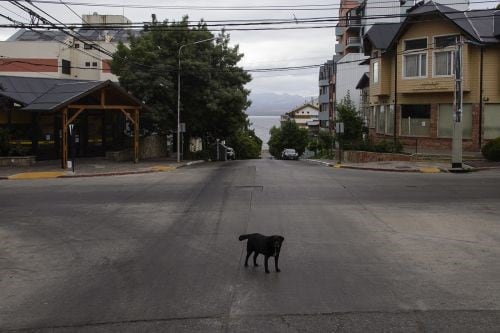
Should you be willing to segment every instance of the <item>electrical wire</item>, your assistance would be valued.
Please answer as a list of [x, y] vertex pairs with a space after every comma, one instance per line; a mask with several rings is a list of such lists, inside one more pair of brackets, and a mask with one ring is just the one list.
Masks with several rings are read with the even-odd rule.
[[[186, 5], [162, 5], [140, 4], [128, 4], [128, 5], [109, 3], [84, 2], [76, 1], [67, 1], [66, 3], [73, 6], [103, 7], [110, 8], [145, 9], [183, 10], [222, 11], [291, 11], [314, 11], [337, 10], [341, 8], [339, 4], [318, 4], [296, 5], [257, 5], [253, 6], [249, 5], [243, 6], [208, 6]], [[27, 2], [43, 4], [60, 4], [58, 0], [23, 0]], [[492, 0], [483, 0], [479, 1], [462, 2], [464, 4], [483, 4], [497, 2]], [[382, 1], [370, 2], [370, 5], [377, 4], [395, 4], [394, 0], [388, 0], [386, 1]], [[387, 7], [382, 7], [370, 6], [370, 8], [385, 8]], [[355, 3], [359, 6], [363, 5], [359, 2], [352, 2]], [[5, 1], [9, 1], [7, 0], [0, 0], [0, 2]], [[395, 6], [390, 6], [388, 8], [392, 8]]]

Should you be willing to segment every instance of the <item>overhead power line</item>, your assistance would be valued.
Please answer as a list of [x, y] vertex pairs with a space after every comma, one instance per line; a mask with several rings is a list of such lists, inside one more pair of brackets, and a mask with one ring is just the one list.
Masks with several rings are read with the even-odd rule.
[[[145, 9], [185, 10], [221, 11], [284, 11], [288, 10], [299, 11], [313, 11], [336, 10], [340, 9], [339, 4], [332, 3], [328, 4], [307, 4], [298, 5], [294, 4], [282, 5], [257, 5], [235, 6], [210, 6], [188, 5], [164, 5], [142, 4], [129, 4], [105, 3], [77, 1], [66, 1], [67, 5], [76, 6], [103, 7], [112, 8]], [[60, 4], [59, 0], [23, 0], [27, 2], [43, 4]], [[385, 4], [394, 3], [394, 1], [388, 0], [381, 0], [383, 1], [370, 2], [370, 8], [382, 8], [384, 7], [371, 6], [374, 4]], [[471, 1], [463, 4], [481, 4], [495, 2], [491, 0], [484, 0], [480, 1]], [[0, 1], [9, 1], [7, 0], [0, 0]]]

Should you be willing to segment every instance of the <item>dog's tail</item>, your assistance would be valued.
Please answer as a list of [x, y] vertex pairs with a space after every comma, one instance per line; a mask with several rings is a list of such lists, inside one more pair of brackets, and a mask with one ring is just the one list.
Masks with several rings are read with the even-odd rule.
[[245, 235], [240, 235], [239, 237], [239, 241], [242, 241], [248, 239], [249, 235], [247, 234]]

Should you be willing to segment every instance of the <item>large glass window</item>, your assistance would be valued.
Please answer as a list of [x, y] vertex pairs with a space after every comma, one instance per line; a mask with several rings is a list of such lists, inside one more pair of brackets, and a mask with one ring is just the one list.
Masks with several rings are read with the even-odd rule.
[[386, 106], [386, 125], [387, 123], [386, 130], [386, 134], [391, 135], [395, 134], [394, 133], [394, 105], [388, 105], [390, 106]]
[[376, 132], [384, 134], [385, 132], [385, 109], [383, 105], [381, 106], [376, 106], [376, 115], [377, 119]]
[[[451, 138], [453, 135], [453, 104], [440, 104], [438, 114], [438, 136]], [[472, 104], [463, 104], [462, 118], [463, 138], [472, 138]]]
[[449, 76], [454, 74], [453, 65], [454, 51], [442, 51], [438, 52], [434, 52], [434, 76]]
[[409, 54], [404, 56], [404, 73], [405, 77], [409, 78], [414, 77], [425, 77], [426, 75], [427, 62], [426, 57], [426, 53], [420, 53], [416, 54]]
[[401, 136], [430, 136], [430, 105], [401, 105]]
[[493, 139], [500, 136], [500, 104], [484, 104], [484, 125], [483, 123], [484, 130], [484, 139]]

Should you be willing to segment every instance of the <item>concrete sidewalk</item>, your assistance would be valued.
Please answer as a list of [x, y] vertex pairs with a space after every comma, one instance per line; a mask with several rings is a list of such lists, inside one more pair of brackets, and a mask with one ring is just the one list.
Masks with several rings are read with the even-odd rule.
[[[318, 159], [307, 159], [306, 161], [336, 168], [340, 168], [366, 170], [376, 171], [397, 172], [410, 172], [429, 173], [452, 172], [456, 172], [458, 171], [451, 168], [451, 162], [439, 160], [431, 160], [414, 162], [398, 161], [387, 161], [358, 163], [344, 163], [339, 164], [338, 161]], [[468, 172], [486, 170], [500, 170], [500, 162], [491, 162], [480, 160], [463, 161], [463, 168], [462, 172]]]
[[29, 167], [0, 167], [0, 180], [25, 180], [42, 179], [65, 178], [87, 177], [106, 176], [153, 173], [154, 172], [164, 172], [174, 170], [180, 167], [197, 163], [203, 161], [184, 161], [177, 163], [175, 157], [171, 158], [165, 158], [143, 161], [138, 163], [128, 162], [118, 162], [106, 160], [103, 158], [80, 158], [75, 161], [75, 170], [74, 174], [71, 170], [63, 170], [60, 166], [60, 161], [41, 161]]

